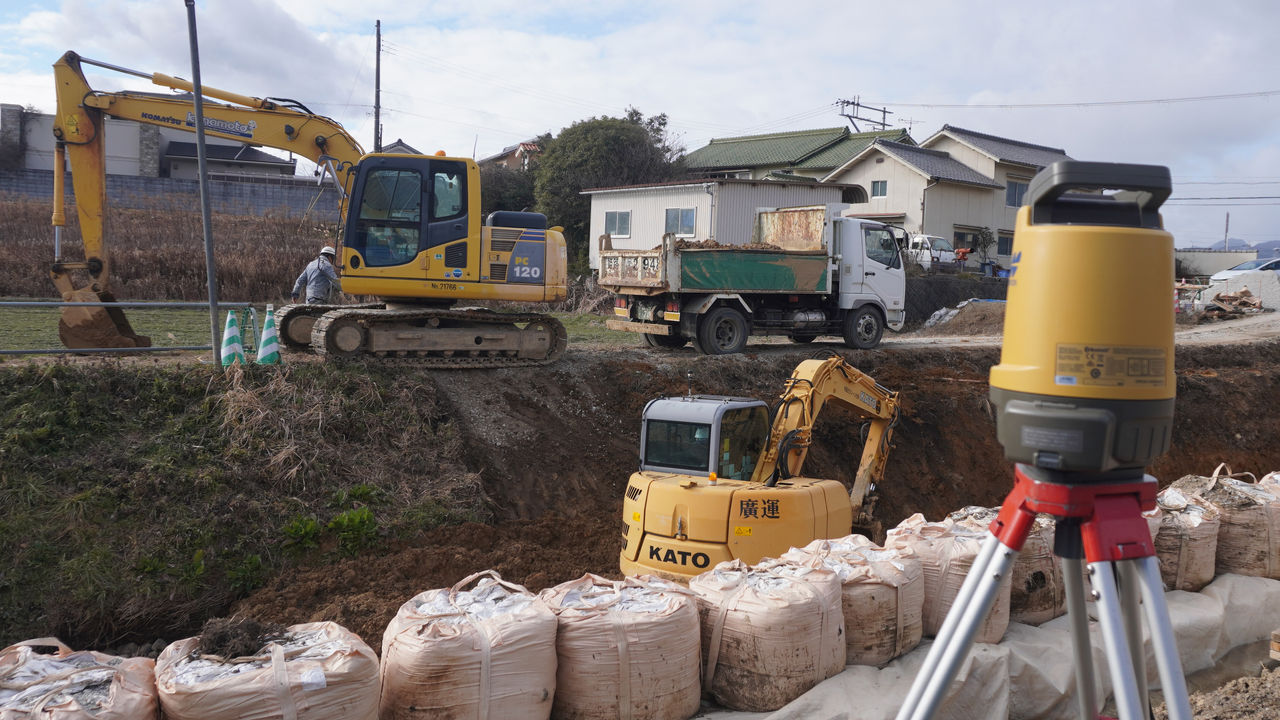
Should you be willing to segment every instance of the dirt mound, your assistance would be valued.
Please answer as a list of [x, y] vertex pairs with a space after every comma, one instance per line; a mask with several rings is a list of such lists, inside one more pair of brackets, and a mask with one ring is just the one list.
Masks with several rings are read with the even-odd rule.
[[932, 325], [921, 328], [916, 334], [924, 336], [964, 336], [1001, 335], [1003, 330], [1005, 302], [971, 301], [956, 308], [940, 311], [939, 321]]

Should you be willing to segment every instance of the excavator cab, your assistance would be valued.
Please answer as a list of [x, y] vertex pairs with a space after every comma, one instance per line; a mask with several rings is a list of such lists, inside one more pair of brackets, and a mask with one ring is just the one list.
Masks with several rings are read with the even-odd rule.
[[760, 400], [725, 396], [691, 395], [651, 400], [643, 414], [640, 467], [642, 471], [679, 473], [707, 477], [712, 473], [723, 479], [749, 480], [769, 437], [768, 407]]

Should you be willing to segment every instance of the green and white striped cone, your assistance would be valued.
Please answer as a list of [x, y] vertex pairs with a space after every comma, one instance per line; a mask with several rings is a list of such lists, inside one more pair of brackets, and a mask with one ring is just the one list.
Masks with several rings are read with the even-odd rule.
[[274, 320], [274, 311], [272, 305], [267, 305], [265, 319], [260, 342], [256, 357], [256, 364], [264, 365], [281, 364], [279, 342]]
[[223, 366], [227, 367], [235, 363], [245, 364], [246, 362], [236, 315], [235, 311], [231, 309], [228, 313], [221, 350], [221, 361]]

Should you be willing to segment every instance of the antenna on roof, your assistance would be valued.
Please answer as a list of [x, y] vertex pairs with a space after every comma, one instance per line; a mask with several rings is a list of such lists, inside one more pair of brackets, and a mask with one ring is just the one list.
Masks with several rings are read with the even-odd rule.
[[687, 397], [692, 397], [692, 384], [693, 374], [691, 370], [686, 373], [687, 385]]
[[[882, 130], [888, 129], [887, 115], [894, 114], [886, 108], [875, 108], [860, 103], [860, 96], [854, 96], [853, 100], [838, 99], [835, 104], [843, 108], [853, 107], [852, 113], [844, 112], [838, 113], [848, 119], [855, 131], [862, 132], [858, 126], [857, 121], [865, 122]], [[859, 116], [859, 111], [869, 111], [873, 113], [879, 112], [881, 119], [877, 121], [873, 119]]]

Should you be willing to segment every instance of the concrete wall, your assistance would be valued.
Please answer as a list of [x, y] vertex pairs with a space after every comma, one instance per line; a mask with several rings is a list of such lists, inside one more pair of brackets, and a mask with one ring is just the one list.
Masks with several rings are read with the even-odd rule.
[[[211, 206], [214, 212], [248, 215], [280, 214], [289, 217], [305, 217], [324, 222], [336, 222], [338, 218], [338, 193], [332, 185], [318, 186], [311, 182], [298, 182], [287, 178], [273, 181], [265, 178], [261, 181], [236, 180], [228, 181], [211, 179], [209, 185]], [[192, 180], [142, 177], [122, 175], [107, 175], [106, 186], [110, 206], [126, 208], [173, 208], [195, 211], [199, 209], [199, 182]], [[53, 189], [52, 170], [0, 170], [0, 196], [51, 200]], [[65, 191], [69, 203], [74, 200], [69, 177]]]
[[1175, 260], [1180, 261], [1183, 274], [1187, 276], [1209, 276], [1219, 271], [1227, 269], [1244, 262], [1256, 259], [1258, 254], [1256, 250], [1191, 250], [1175, 249]]

